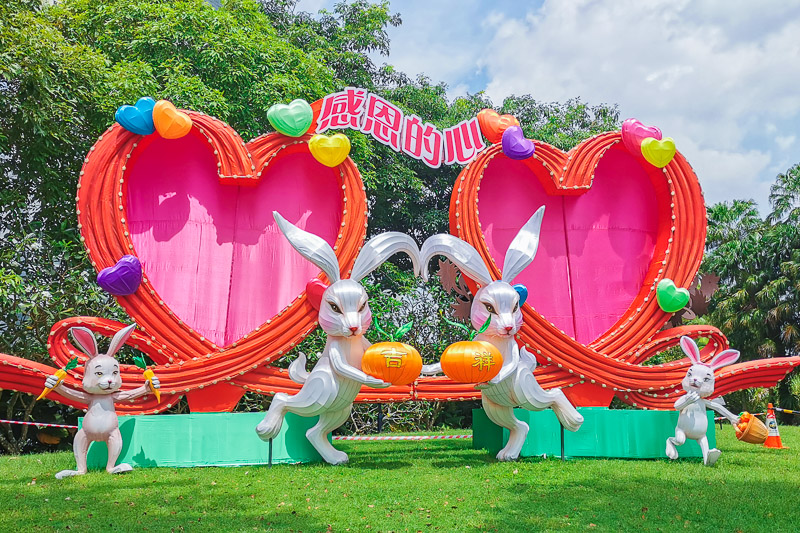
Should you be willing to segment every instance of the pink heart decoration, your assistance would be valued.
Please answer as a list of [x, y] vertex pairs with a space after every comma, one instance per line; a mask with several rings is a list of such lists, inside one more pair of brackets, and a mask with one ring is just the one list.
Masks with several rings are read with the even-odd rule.
[[630, 153], [635, 155], [641, 158], [641, 147], [642, 141], [646, 138], [651, 137], [657, 140], [662, 140], [662, 133], [660, 129], [654, 126], [646, 126], [638, 120], [634, 118], [629, 118], [623, 122], [621, 130], [623, 144]]
[[308, 152], [282, 153], [270, 163], [255, 186], [237, 187], [220, 183], [215, 156], [200, 136], [186, 136], [175, 140], [156, 138], [141, 152], [129, 171], [127, 181], [127, 222], [132, 242], [151, 286], [157, 288], [159, 296], [172, 312], [204, 337], [219, 346], [226, 346], [248, 334], [284, 308], [305, 290], [307, 281], [318, 274], [319, 269], [296, 253], [278, 230], [272, 216], [273, 209], [302, 228], [322, 237], [333, 246], [337, 239], [338, 221], [341, 216], [341, 189], [336, 172], [318, 163]]

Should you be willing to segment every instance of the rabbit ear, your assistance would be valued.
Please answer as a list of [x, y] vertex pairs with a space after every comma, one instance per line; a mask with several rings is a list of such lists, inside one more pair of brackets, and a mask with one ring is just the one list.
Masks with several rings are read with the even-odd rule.
[[92, 358], [98, 355], [98, 350], [96, 340], [92, 331], [84, 327], [75, 327], [70, 328], [70, 332], [78, 348], [79, 348], [91, 358]]
[[350, 277], [353, 281], [359, 281], [383, 263], [390, 257], [398, 252], [405, 252], [411, 259], [415, 276], [419, 275], [420, 267], [420, 253], [415, 241], [407, 235], [399, 232], [387, 232], [371, 238], [364, 246], [355, 261]]
[[483, 285], [487, 285], [493, 281], [488, 269], [476, 249], [466, 242], [449, 234], [438, 234], [430, 237], [424, 242], [420, 253], [422, 269], [421, 273], [423, 280], [428, 281], [428, 263], [433, 256], [440, 255], [447, 257], [457, 265], [465, 275]]
[[106, 355], [113, 357], [119, 349], [123, 346], [125, 342], [131, 335], [136, 327], [135, 323], [126, 327], [115, 334], [112, 339], [107, 352]]
[[532, 262], [537, 252], [539, 244], [541, 227], [545, 206], [541, 206], [525, 224], [514, 238], [507, 251], [505, 257], [502, 272], [502, 280], [510, 283], [518, 275]]
[[729, 349], [723, 351], [714, 357], [710, 363], [711, 368], [716, 369], [735, 363], [740, 357], [740, 352], [736, 350]]
[[338, 260], [333, 250], [327, 242], [320, 237], [305, 231], [293, 225], [280, 215], [277, 211], [273, 211], [273, 215], [280, 230], [285, 236], [293, 248], [304, 257], [317, 266], [326, 274], [331, 284], [341, 279], [339, 269]]
[[686, 336], [682, 336], [680, 340], [680, 344], [683, 351], [689, 358], [693, 363], [697, 364], [701, 364], [701, 359], [699, 350], [696, 343], [691, 338]]

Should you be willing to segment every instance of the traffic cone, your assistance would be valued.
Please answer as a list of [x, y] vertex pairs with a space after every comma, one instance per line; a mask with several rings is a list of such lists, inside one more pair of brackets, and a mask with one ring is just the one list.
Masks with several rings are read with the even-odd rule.
[[763, 447], [779, 449], [789, 449], [782, 445], [777, 423], [774, 411], [773, 404], [769, 402], [766, 419], [768, 430], [768, 435]]

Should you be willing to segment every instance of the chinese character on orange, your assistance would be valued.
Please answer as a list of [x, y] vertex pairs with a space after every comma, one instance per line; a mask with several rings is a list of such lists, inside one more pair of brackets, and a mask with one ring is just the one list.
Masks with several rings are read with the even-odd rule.
[[480, 352], [474, 356], [474, 362], [472, 366], [477, 368], [481, 370], [487, 369], [495, 365], [494, 358], [490, 352]]
[[385, 357], [386, 368], [399, 368], [402, 366], [403, 356], [406, 355], [406, 352], [399, 351], [395, 348], [391, 348], [380, 353]]
[[467, 121], [464, 121], [453, 127], [444, 130], [445, 138], [445, 164], [467, 164], [482, 150], [486, 147], [481, 136], [479, 125], [477, 118], [473, 118]]
[[401, 144], [400, 140], [403, 123], [403, 114], [401, 110], [392, 104], [376, 95], [370, 93], [368, 97], [363, 123], [361, 131], [366, 134], [370, 134], [377, 140], [383, 144], [389, 146], [396, 151], [400, 152]]
[[328, 95], [323, 100], [322, 107], [317, 122], [317, 133], [321, 133], [329, 129], [343, 129], [348, 128], [358, 130], [363, 112], [367, 94], [367, 90], [357, 88], [347, 87], [344, 91]]
[[422, 161], [428, 166], [432, 168], [440, 168], [443, 159], [442, 144], [443, 137], [442, 133], [429, 123], [422, 123], [421, 119], [414, 115], [409, 115], [404, 118], [403, 141], [403, 152], [414, 158]]

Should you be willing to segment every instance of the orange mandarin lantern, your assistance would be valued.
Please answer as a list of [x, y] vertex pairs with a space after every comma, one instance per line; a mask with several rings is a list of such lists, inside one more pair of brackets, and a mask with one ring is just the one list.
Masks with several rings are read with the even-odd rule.
[[[478, 332], [472, 331], [469, 336], [470, 340], [457, 342], [447, 347], [443, 353], [440, 360], [442, 371], [453, 381], [463, 383], [481, 383], [491, 380], [499, 374], [503, 361], [502, 353], [492, 344], [486, 341], [477, 341], [473, 340], [476, 335], [483, 332], [489, 327], [491, 316]], [[465, 326], [445, 319], [449, 323], [469, 331]]]
[[376, 319], [376, 329], [390, 338], [389, 342], [376, 343], [368, 348], [363, 355], [361, 365], [364, 372], [369, 375], [395, 385], [407, 385], [413, 383], [419, 376], [423, 365], [421, 356], [415, 348], [409, 345], [395, 340], [401, 337], [411, 329], [413, 323], [409, 322], [397, 330], [394, 335], [389, 335], [381, 329]]

